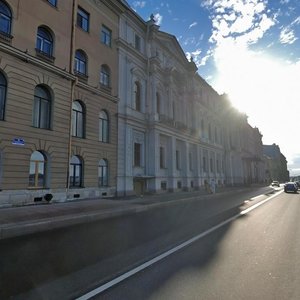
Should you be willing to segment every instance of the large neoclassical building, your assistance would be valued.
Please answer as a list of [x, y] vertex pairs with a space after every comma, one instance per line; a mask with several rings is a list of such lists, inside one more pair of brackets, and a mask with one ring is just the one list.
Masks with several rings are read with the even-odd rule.
[[261, 136], [257, 128], [252, 128], [248, 123], [245, 115], [238, 113], [230, 104], [226, 97], [218, 95], [198, 74], [196, 65], [192, 60], [188, 61], [176, 38], [170, 34], [160, 31], [152, 18], [145, 23], [130, 9], [120, 16], [120, 34], [118, 42], [119, 54], [119, 89], [118, 120], [118, 176], [117, 187], [119, 195], [141, 194], [145, 192], [157, 192], [200, 189], [213, 180], [219, 185], [229, 184], [233, 185], [248, 183], [264, 181], [264, 166]]
[[188, 60], [174, 35], [161, 31], [152, 18], [146, 21], [133, 11], [124, 0], [76, 0], [72, 1], [52, 0], [0, 0], [0, 206], [23, 205], [50, 200], [57, 201], [130, 195], [135, 194], [200, 189], [213, 179], [218, 185], [260, 182], [264, 180], [261, 134], [247, 123], [247, 118], [232, 108], [226, 97], [220, 95], [198, 75], [195, 63]]

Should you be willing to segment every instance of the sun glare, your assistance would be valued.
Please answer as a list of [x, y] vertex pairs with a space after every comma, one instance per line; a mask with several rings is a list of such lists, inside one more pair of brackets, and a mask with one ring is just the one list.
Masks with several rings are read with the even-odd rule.
[[294, 138], [292, 129], [295, 120], [299, 119], [300, 105], [300, 86], [299, 82], [300, 74], [300, 63], [294, 64], [272, 57], [246, 49], [234, 47], [219, 47], [216, 51], [215, 56], [218, 73], [214, 85], [220, 94], [224, 92], [228, 94], [231, 101], [236, 108], [248, 115], [250, 124], [259, 128], [263, 135], [263, 140], [264, 144], [278, 143], [282, 149], [288, 153], [299, 152], [296, 145], [291, 149], [284, 149], [286, 144], [290, 144], [290, 139]]

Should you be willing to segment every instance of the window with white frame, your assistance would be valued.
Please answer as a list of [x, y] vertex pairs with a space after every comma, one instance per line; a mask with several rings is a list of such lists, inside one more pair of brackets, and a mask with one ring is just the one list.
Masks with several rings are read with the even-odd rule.
[[82, 187], [83, 185], [83, 164], [82, 160], [79, 156], [75, 155], [73, 156], [72, 157], [70, 163], [70, 187]]
[[111, 47], [112, 35], [112, 31], [107, 27], [103, 25], [102, 24], [101, 33], [101, 42], [107, 46]]
[[86, 76], [87, 74], [87, 57], [85, 53], [81, 50], [76, 50], [75, 54], [74, 71], [77, 74]]
[[106, 159], [102, 159], [99, 161], [98, 170], [98, 183], [100, 187], [103, 187], [108, 186], [108, 161]]
[[51, 97], [49, 92], [44, 86], [38, 85], [35, 89], [34, 95], [33, 114], [33, 126], [38, 128], [49, 129], [50, 129], [51, 123]]
[[83, 30], [87, 32], [89, 31], [89, 13], [88, 13], [83, 9], [80, 7], [78, 7], [77, 14], [77, 26], [81, 28]]
[[12, 13], [9, 7], [4, 1], [0, 1], [0, 32], [5, 35], [8, 36], [10, 36], [11, 32], [12, 14]]
[[85, 111], [84, 106], [79, 102], [81, 101], [74, 101], [72, 105], [72, 134], [73, 136], [82, 138], [84, 137], [85, 121]]
[[36, 188], [44, 188], [46, 185], [46, 170], [47, 160], [45, 155], [40, 151], [34, 151], [31, 156], [30, 159], [29, 181], [29, 187]]
[[101, 85], [106, 87], [110, 87], [110, 70], [108, 66], [107, 65], [103, 65], [101, 66], [100, 79], [100, 83]]
[[108, 143], [109, 141], [109, 120], [108, 115], [106, 111], [102, 110], [99, 115], [99, 139], [101, 142]]
[[41, 53], [49, 57], [52, 57], [53, 53], [53, 38], [49, 30], [42, 26], [40, 26], [37, 31], [36, 48], [37, 52]]

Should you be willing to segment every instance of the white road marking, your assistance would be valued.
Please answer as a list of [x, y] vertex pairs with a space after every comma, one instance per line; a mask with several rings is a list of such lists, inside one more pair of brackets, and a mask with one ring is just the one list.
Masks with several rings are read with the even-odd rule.
[[246, 214], [260, 206], [269, 201], [284, 191], [282, 190], [277, 193], [258, 203], [244, 210], [237, 214], [205, 231], [198, 235], [175, 247], [152, 259], [129, 271], [102, 285], [95, 289], [87, 293], [76, 299], [77, 300], [88, 300], [106, 290], [128, 278], [141, 271], [152, 265], [157, 262], [165, 258], [183, 248], [193, 243], [216, 230], [238, 218], [241, 216]]

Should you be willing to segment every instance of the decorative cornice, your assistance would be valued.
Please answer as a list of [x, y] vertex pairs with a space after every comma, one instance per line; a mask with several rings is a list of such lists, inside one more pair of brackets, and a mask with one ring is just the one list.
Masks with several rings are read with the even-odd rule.
[[75, 81], [76, 77], [68, 72], [57, 67], [50, 63], [48, 63], [29, 54], [11, 46], [0, 42], [0, 51], [4, 52], [17, 58], [27, 63], [30, 63], [37, 66], [61, 76], [66, 79]]

